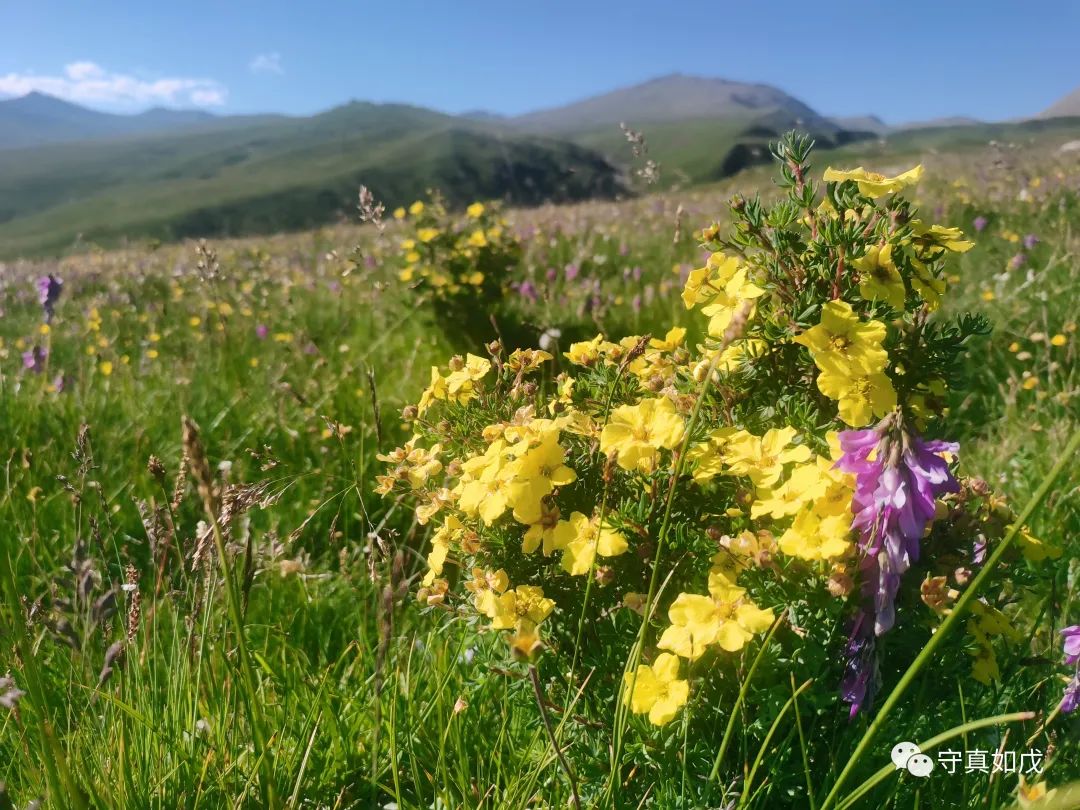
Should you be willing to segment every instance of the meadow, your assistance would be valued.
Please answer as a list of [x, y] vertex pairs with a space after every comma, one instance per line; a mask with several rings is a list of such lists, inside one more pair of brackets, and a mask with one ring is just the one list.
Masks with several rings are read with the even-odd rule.
[[[415, 409], [435, 367], [452, 375], [474, 359], [515, 370], [514, 388], [482, 406], [461, 395], [427, 431], [476, 442], [489, 417], [522, 428], [515, 406], [557, 418], [557, 393], [576, 364], [565, 355], [600, 332], [638, 358], [651, 337], [662, 354], [709, 341], [707, 322], [680, 295], [704, 260], [702, 230], [732, 225], [731, 196], [781, 198], [773, 166], [754, 168], [716, 185], [642, 193], [630, 199], [501, 211], [493, 204], [438, 215], [437, 200], [369, 222], [242, 240], [143, 245], [0, 265], [0, 422], [4, 445], [1, 524], [0, 807], [278, 807], [379, 808], [696, 807], [1080, 807], [1080, 720], [1061, 705], [1074, 671], [1063, 663], [1061, 629], [1080, 622], [1080, 477], [1075, 456], [1079, 418], [1080, 162], [1052, 140], [1015, 146], [980, 145], [867, 156], [857, 148], [811, 155], [812, 175], [859, 162], [887, 175], [923, 163], [923, 181], [906, 192], [928, 221], [960, 229], [975, 246], [942, 257], [947, 292], [931, 324], [971, 311], [988, 322], [955, 348], [960, 384], [939, 391], [929, 434], [960, 443], [957, 475], [985, 511], [957, 529], [968, 552], [982, 541], [994, 564], [980, 569], [957, 552], [913, 563], [893, 634], [878, 659], [881, 684], [875, 704], [853, 714], [838, 694], [851, 585], [826, 592], [827, 556], [808, 568], [820, 592], [802, 613], [779, 608], [803, 597], [766, 578], [779, 551], [750, 575], [776, 615], [694, 675], [689, 709], [658, 724], [621, 699], [629, 657], [655, 663], [663, 617], [636, 603], [611, 599], [593, 616], [554, 574], [548, 593], [581, 614], [547, 637], [519, 621], [509, 646], [495, 614], [444, 591], [428, 573], [436, 523], [418, 513], [415, 493], [381, 481], [424, 416]], [[461, 262], [493, 261], [474, 298], [454, 299], [413, 268], [428, 216], [435, 245], [443, 223], [483, 219], [483, 232]], [[625, 486], [642, 524], [641, 553], [612, 568], [586, 561], [587, 603], [621, 588], [619, 577], [649, 576], [657, 495]], [[990, 765], [918, 778], [889, 762], [893, 744], [911, 740], [928, 750], [984, 751]], [[620, 472], [584, 442], [573, 466], [596, 500]], [[616, 354], [612, 368], [590, 367], [575, 387], [609, 386], [608, 403], [632, 396], [623, 375], [634, 358]], [[551, 356], [532, 384], [512, 350], [534, 345]], [[674, 520], [691, 521], [704, 491], [667, 501]], [[978, 599], [955, 596], [980, 570]], [[471, 575], [445, 564], [454, 591]], [[994, 766], [1024, 752], [1031, 768]], [[502, 535], [484, 536], [493, 556], [504, 553]], [[774, 406], [812, 418], [778, 393]]]

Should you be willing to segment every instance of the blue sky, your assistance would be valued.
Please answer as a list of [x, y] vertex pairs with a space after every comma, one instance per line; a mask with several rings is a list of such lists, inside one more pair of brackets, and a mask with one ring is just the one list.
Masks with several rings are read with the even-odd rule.
[[379, 2], [311, 0], [129, 0], [0, 0], [0, 94], [15, 95], [37, 88], [105, 110], [135, 110], [153, 106], [202, 106], [224, 113], [274, 111], [308, 115], [351, 99], [408, 102], [452, 112], [479, 108], [509, 114], [555, 105], [672, 72], [765, 82], [780, 87], [826, 115], [875, 113], [891, 123], [959, 114], [994, 120], [1034, 114], [1080, 84], [1080, 4], [1071, 1], [957, 0], [825, 0], [806, 13], [790, 0], [755, 3], [580, 0]]

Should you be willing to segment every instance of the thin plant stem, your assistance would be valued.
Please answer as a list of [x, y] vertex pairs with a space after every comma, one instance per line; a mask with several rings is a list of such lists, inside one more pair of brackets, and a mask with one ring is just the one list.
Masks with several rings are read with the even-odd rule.
[[565, 773], [570, 784], [572, 801], [576, 810], [581, 810], [581, 804], [578, 791], [576, 778], [556, 738], [547, 712], [537, 669], [534, 664], [529, 664], [529, 674], [534, 693], [543, 724], [561, 767]]

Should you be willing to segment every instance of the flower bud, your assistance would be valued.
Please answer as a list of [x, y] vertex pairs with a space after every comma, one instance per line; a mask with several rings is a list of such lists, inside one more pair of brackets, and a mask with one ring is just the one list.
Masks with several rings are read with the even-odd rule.
[[418, 415], [418, 408], [414, 405], [406, 405], [402, 411], [402, 420], [409, 422], [414, 421]]
[[615, 571], [609, 566], [597, 566], [594, 573], [597, 586], [605, 587], [611, 584], [615, 578]]
[[454, 372], [463, 370], [465, 366], [463, 358], [459, 355], [455, 355], [450, 358], [448, 365], [449, 369]]

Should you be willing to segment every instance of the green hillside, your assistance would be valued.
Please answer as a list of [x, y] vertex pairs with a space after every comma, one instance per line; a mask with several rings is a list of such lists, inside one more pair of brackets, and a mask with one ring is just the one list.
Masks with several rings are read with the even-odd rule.
[[125, 237], [169, 240], [193, 236], [223, 236], [313, 227], [351, 214], [359, 184], [366, 184], [389, 205], [406, 203], [437, 186], [452, 204], [479, 199], [504, 199], [516, 205], [614, 195], [618, 190], [614, 169], [595, 153], [564, 141], [512, 132], [409, 106], [353, 103], [312, 118], [287, 120], [238, 129], [132, 140], [60, 145], [0, 152], [0, 256], [63, 252], [81, 240], [110, 245]]

